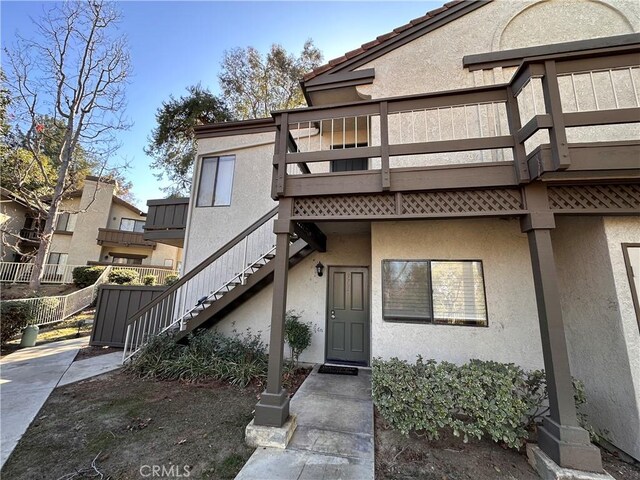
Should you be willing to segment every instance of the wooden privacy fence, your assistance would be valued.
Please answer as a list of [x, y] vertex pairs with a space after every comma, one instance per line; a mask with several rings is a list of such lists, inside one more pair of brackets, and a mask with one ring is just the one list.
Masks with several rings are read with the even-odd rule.
[[87, 287], [67, 295], [56, 296], [38, 297], [24, 299], [8, 300], [3, 302], [19, 303], [28, 306], [30, 314], [29, 325], [44, 325], [59, 322], [84, 309], [90, 305], [96, 297], [98, 287], [107, 281], [111, 267], [107, 267], [93, 285]]
[[[94, 324], [89, 345], [119, 347], [124, 347], [127, 328], [127, 321], [132, 315], [158, 297], [166, 290], [166, 286], [135, 286], [113, 285], [104, 285], [99, 288]], [[173, 309], [171, 305], [166, 311], [167, 315]]]

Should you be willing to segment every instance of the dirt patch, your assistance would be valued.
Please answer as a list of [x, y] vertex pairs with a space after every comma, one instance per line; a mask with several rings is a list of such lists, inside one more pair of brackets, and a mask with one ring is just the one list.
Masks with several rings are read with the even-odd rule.
[[106, 354], [118, 352], [122, 353], [122, 349], [105, 346], [89, 346], [79, 349], [78, 353], [75, 357], [74, 362]]
[[30, 289], [28, 284], [12, 284], [2, 283], [0, 291], [0, 296], [1, 300], [19, 299], [36, 297], [66, 295], [79, 289], [73, 285], [62, 285], [58, 284], [50, 285], [43, 285], [36, 291]]
[[[431, 441], [426, 438], [413, 434], [407, 437], [394, 430], [388, 428], [376, 410], [375, 417], [375, 441], [376, 451], [375, 458], [376, 480], [497, 480], [501, 479], [536, 480], [540, 478], [528, 463], [525, 454], [509, 449], [505, 449], [490, 440], [471, 440], [466, 444], [459, 438], [450, 434], [444, 435], [438, 440]], [[640, 470], [603, 451], [603, 460], [607, 471], [617, 479], [640, 480]]]
[[2, 477], [14, 479], [57, 478], [75, 471], [90, 468], [92, 460], [96, 459], [96, 465], [105, 478], [118, 479], [143, 478], [144, 468], [165, 467], [165, 471], [182, 472], [189, 468], [191, 478], [206, 479], [233, 479], [254, 450], [244, 444], [244, 429], [251, 420], [258, 392], [251, 388], [243, 389], [217, 384], [188, 384], [177, 382], [162, 382], [138, 379], [125, 373], [118, 372], [56, 389], [29, 428], [2, 470]]

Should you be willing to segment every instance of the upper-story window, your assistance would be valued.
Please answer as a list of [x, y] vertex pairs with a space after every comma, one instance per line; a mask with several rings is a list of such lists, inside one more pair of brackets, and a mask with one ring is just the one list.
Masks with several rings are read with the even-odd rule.
[[221, 156], [219, 157], [206, 157], [202, 159], [196, 207], [217, 206], [226, 206], [230, 205], [234, 170], [235, 156]]
[[143, 233], [144, 229], [145, 221], [141, 220], [132, 219], [126, 218], [122, 218], [120, 222], [120, 230], [125, 231], [138, 232]]
[[73, 232], [75, 227], [76, 219], [76, 215], [68, 212], [63, 213], [59, 214], [56, 224], [56, 230], [63, 232]]

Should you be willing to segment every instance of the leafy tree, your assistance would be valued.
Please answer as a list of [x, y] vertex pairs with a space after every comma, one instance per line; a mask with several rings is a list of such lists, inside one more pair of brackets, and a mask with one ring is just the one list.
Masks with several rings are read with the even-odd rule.
[[[115, 140], [114, 131], [129, 128], [123, 114], [126, 104], [124, 94], [130, 67], [129, 57], [125, 38], [116, 33], [120, 16], [113, 6], [100, 0], [53, 3], [35, 23], [37, 35], [33, 40], [19, 37], [14, 48], [5, 50], [8, 69], [8, 82], [14, 102], [15, 126], [23, 147], [31, 154], [33, 162], [42, 169], [47, 157], [57, 169], [55, 183], [46, 185], [53, 190], [49, 204], [43, 204], [39, 196], [22, 187], [18, 193], [47, 212], [30, 283], [31, 290], [39, 288], [60, 204], [66, 192], [74, 187], [74, 172], [79, 171], [79, 148], [105, 168], [107, 161], [119, 146]], [[45, 154], [47, 135], [51, 134], [60, 140], [51, 144], [51, 150]], [[43, 121], [47, 118], [53, 119], [52, 133]], [[57, 137], [58, 127], [62, 135]]]
[[303, 105], [305, 101], [299, 83], [305, 73], [320, 65], [323, 59], [321, 52], [313, 44], [309, 38], [305, 43], [300, 54], [296, 56], [286, 51], [281, 45], [273, 44], [265, 57], [253, 47], [237, 48], [225, 52], [219, 77], [220, 85], [229, 108], [235, 117], [242, 119], [268, 117], [274, 110], [294, 108]]
[[154, 158], [151, 167], [161, 172], [155, 175], [160, 180], [166, 176], [171, 181], [171, 185], [165, 189], [169, 194], [176, 195], [188, 194], [191, 182], [191, 175], [192, 167], [196, 154], [194, 127], [199, 124], [227, 121], [232, 119], [231, 114], [222, 101], [200, 85], [187, 87], [188, 95], [175, 99], [172, 95], [157, 111], [156, 116], [157, 126], [152, 132], [148, 145], [145, 149], [145, 153]]

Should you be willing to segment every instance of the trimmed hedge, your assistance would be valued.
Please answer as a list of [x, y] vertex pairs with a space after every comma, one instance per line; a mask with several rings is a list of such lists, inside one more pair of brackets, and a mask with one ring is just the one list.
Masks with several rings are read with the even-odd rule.
[[0, 315], [1, 319], [0, 324], [0, 343], [4, 344], [10, 340], [23, 330], [27, 325], [31, 318], [30, 308], [26, 303], [21, 302], [4, 301], [0, 303]]
[[[528, 372], [513, 364], [474, 360], [460, 366], [447, 362], [426, 361], [419, 357], [414, 365], [396, 358], [386, 361], [375, 359], [372, 365], [372, 392], [374, 403], [382, 416], [391, 426], [406, 435], [410, 432], [419, 432], [427, 435], [429, 439], [438, 438], [442, 430], [450, 430], [457, 436], [462, 436], [466, 443], [471, 436], [477, 438], [488, 437], [511, 448], [518, 449], [524, 444], [536, 420], [547, 411], [546, 404], [547, 400], [545, 374], [539, 370]], [[574, 380], [577, 406], [585, 402], [584, 389], [581, 383]], [[584, 427], [593, 434], [594, 430], [586, 422], [586, 416], [581, 414], [579, 418]]]
[[72, 272], [73, 280], [75, 285], [80, 288], [84, 288], [94, 284], [100, 276], [104, 271], [106, 267], [102, 266], [82, 266], [74, 268]]
[[142, 283], [147, 286], [152, 286], [156, 285], [157, 281], [157, 276], [150, 274], [143, 276]]
[[139, 274], [136, 270], [130, 269], [112, 269], [108, 276], [109, 283], [114, 283], [120, 285], [130, 285], [139, 282]]
[[170, 274], [165, 277], [164, 283], [166, 286], [170, 286], [174, 284], [179, 281], [179, 276], [175, 274]]

